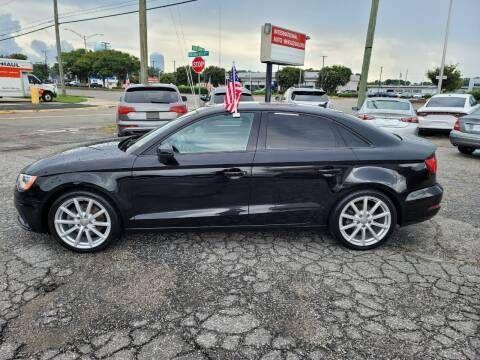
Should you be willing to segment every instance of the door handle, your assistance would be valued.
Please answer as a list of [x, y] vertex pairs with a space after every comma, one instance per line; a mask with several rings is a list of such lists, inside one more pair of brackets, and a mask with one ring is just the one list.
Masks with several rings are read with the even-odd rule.
[[318, 174], [324, 177], [328, 178], [336, 176], [340, 174], [342, 170], [343, 169], [337, 168], [325, 168], [321, 169], [318, 169]]
[[230, 168], [232, 169], [227, 169], [223, 171], [224, 176], [225, 176], [231, 179], [237, 179], [242, 177], [246, 175], [248, 173], [245, 171], [243, 171], [237, 168]]

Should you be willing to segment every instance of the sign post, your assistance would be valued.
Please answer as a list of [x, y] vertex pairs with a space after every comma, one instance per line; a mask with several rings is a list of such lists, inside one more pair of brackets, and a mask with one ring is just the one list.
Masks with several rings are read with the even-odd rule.
[[276, 26], [269, 23], [262, 25], [261, 44], [261, 51], [260, 58], [261, 62], [266, 63], [265, 103], [271, 101], [272, 69], [273, 64], [285, 65], [304, 66], [305, 52], [306, 41], [310, 38], [305, 34], [301, 33]]

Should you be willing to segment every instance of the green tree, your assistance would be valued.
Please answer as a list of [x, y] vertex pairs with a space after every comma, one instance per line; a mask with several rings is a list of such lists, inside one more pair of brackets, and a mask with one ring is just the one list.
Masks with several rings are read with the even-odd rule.
[[67, 78], [71, 78], [78, 77], [80, 81], [87, 82], [89, 77], [93, 74], [93, 65], [92, 61], [94, 56], [92, 51], [87, 51], [83, 49], [78, 49], [67, 52], [62, 52], [61, 56], [65, 74]]
[[348, 83], [352, 74], [352, 72], [350, 68], [340, 65], [335, 65], [331, 66], [322, 68], [319, 72], [318, 81], [318, 85], [330, 94], [334, 94], [338, 86], [342, 86]]
[[175, 84], [176, 82], [175, 73], [161, 73], [159, 79], [160, 83], [170, 83]]
[[43, 63], [37, 63], [33, 64], [33, 69], [32, 73], [36, 76], [41, 80], [44, 81], [48, 79], [49, 77], [49, 68], [47, 64]]
[[304, 75], [304, 71], [301, 69], [293, 67], [284, 67], [276, 73], [276, 79], [281, 88], [282, 91], [284, 91], [290, 87], [303, 82]]
[[11, 54], [7, 54], [9, 55], [3, 54], [5, 55], [0, 55], [0, 57], [5, 58], [21, 60], [26, 60], [28, 59], [27, 55], [20, 53], [13, 53]]
[[177, 67], [175, 74], [176, 80], [176, 84], [179, 85], [187, 85], [189, 84], [187, 75], [187, 71], [190, 71], [192, 78], [194, 84], [196, 84], [198, 79], [198, 76], [191, 70], [190, 66], [179, 66], [181, 67]]
[[204, 71], [203, 75], [202, 75], [205, 80], [205, 82], [208, 82], [210, 78], [213, 86], [225, 85], [225, 69], [220, 67], [214, 66], [208, 66]]
[[129, 74], [139, 73], [140, 65], [138, 58], [127, 53], [115, 50], [106, 49], [100, 51], [92, 52], [94, 58], [93, 61], [93, 73], [105, 80], [106, 77], [116, 76], [119, 81], [122, 82], [126, 79], [127, 72]]
[[[448, 77], [442, 81], [442, 89], [448, 92], [457, 90], [457, 89], [461, 88], [463, 82], [461, 73], [459, 69], [457, 64], [452, 64], [448, 65], [445, 65], [444, 70], [444, 76]], [[438, 85], [438, 79], [435, 77], [439, 76], [440, 68], [436, 67], [437, 68], [432, 69], [427, 72], [427, 76], [433, 84]]]

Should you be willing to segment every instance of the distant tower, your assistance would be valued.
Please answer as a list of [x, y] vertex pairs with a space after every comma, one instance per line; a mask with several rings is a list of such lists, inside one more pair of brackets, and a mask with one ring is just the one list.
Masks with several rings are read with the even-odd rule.
[[161, 54], [157, 52], [155, 52], [150, 54], [150, 67], [155, 68], [155, 69], [163, 72], [164, 70], [164, 56]]

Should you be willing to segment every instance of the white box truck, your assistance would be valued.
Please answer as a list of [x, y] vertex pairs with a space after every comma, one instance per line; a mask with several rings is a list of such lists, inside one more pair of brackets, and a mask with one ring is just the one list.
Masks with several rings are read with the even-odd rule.
[[21, 60], [4, 58], [0, 58], [0, 97], [30, 97], [30, 86], [33, 85], [38, 86], [41, 99], [46, 102], [52, 101], [57, 95], [57, 86], [54, 84], [43, 84], [36, 76], [31, 73], [33, 69], [31, 63], [26, 60]]

